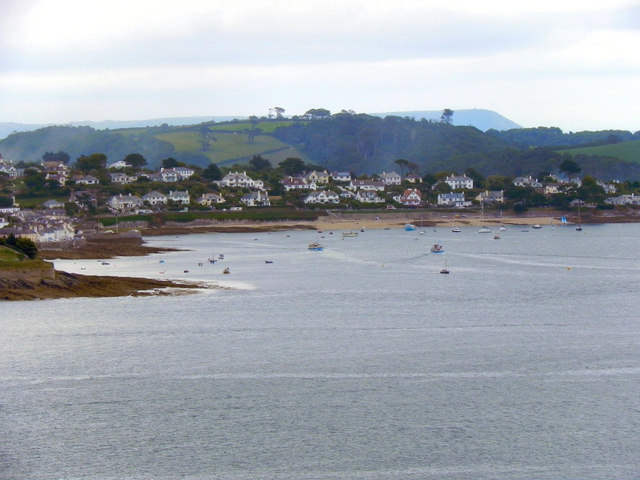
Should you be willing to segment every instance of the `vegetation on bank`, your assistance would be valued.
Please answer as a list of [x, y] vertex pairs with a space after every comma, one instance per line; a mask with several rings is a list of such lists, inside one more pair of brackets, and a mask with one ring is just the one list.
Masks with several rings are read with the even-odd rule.
[[169, 222], [188, 223], [200, 220], [218, 221], [222, 222], [235, 221], [254, 221], [258, 222], [283, 221], [314, 221], [320, 216], [326, 215], [326, 211], [304, 210], [274, 207], [273, 208], [253, 209], [238, 211], [213, 211], [191, 212], [159, 212], [152, 214], [138, 214], [115, 216], [102, 216], [97, 218], [103, 226], [108, 228], [113, 227], [119, 222], [147, 222], [151, 226], [161, 226]]

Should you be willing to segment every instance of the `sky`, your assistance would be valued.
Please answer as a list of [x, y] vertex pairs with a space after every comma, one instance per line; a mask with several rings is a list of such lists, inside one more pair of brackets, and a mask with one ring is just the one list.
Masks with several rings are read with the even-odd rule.
[[569, 131], [616, 129], [640, 131], [640, 3], [626, 0], [485, 0], [297, 0], [0, 0], [0, 122], [63, 123], [74, 121], [130, 120], [192, 116], [264, 116], [275, 106], [285, 109], [285, 116], [300, 115], [312, 108], [325, 108], [334, 113], [344, 109], [363, 113], [476, 108], [493, 110], [524, 127], [553, 126]]

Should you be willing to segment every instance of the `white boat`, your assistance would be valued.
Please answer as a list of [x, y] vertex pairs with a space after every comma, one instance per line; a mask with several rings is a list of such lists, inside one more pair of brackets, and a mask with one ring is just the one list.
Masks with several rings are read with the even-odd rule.
[[534, 229], [540, 229], [543, 227], [539, 224], [535, 224], [531, 227]]
[[353, 231], [348, 231], [350, 232], [343, 232], [342, 235], [344, 237], [357, 237], [358, 235], [358, 233]]
[[431, 253], [440, 254], [445, 252], [443, 246], [439, 244], [435, 244], [431, 247], [430, 251]]
[[404, 228], [406, 232], [407, 231], [414, 231], [416, 229], [415, 225], [411, 224], [405, 224]]
[[499, 231], [505, 231], [508, 229], [503, 225], [502, 224], [499, 228]]
[[[492, 229], [491, 229], [488, 227], [483, 225], [478, 231], [478, 233], [492, 233]], [[481, 202], [481, 217], [483, 223], [484, 221], [484, 202], [485, 201]]]

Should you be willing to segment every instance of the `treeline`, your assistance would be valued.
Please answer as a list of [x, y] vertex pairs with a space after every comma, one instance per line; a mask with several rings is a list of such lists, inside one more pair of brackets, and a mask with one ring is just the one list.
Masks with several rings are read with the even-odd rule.
[[506, 146], [503, 142], [486, 135], [474, 127], [457, 127], [444, 123], [425, 120], [417, 120], [408, 117], [388, 116], [383, 118], [362, 114], [339, 113], [319, 120], [306, 123], [300, 123], [276, 129], [274, 133], [275, 137], [300, 149], [317, 163], [333, 170], [353, 171], [359, 173], [372, 173], [393, 170], [395, 160], [402, 158], [419, 166], [421, 171], [432, 171], [441, 169], [460, 157], [472, 154], [486, 154], [498, 151]]
[[[445, 171], [463, 171], [470, 167], [485, 175], [505, 175], [509, 176], [536, 175], [540, 172], [557, 172], [560, 164], [565, 160], [574, 159], [585, 173], [604, 180], [624, 180], [640, 178], [640, 164], [613, 158], [583, 155], [571, 156], [559, 153], [546, 145], [554, 139], [561, 144], [580, 142], [613, 141], [610, 136], [627, 140], [635, 139], [630, 132], [607, 131], [601, 132], [583, 132], [565, 135], [557, 128], [521, 129], [489, 134], [484, 133], [473, 127], [454, 126], [447, 123], [392, 116], [382, 118], [361, 114], [337, 114], [320, 120], [278, 128], [273, 134], [280, 140], [296, 146], [316, 162], [331, 170], [351, 171], [358, 173], [373, 173], [397, 169], [396, 160], [403, 159], [416, 166], [418, 173]], [[512, 145], [517, 137], [526, 145], [519, 148]]]
[[491, 129], [486, 132], [489, 135], [517, 148], [540, 147], [554, 147], [558, 148], [569, 147], [583, 147], [594, 146], [617, 143], [624, 141], [640, 140], [640, 131], [632, 133], [628, 131], [618, 130], [588, 131], [564, 133], [560, 128], [554, 127], [539, 127], [535, 128], [529, 128], [513, 129], [502, 131]]

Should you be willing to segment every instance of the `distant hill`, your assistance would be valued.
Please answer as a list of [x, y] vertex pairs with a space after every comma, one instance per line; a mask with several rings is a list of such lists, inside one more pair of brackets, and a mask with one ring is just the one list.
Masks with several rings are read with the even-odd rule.
[[[254, 155], [260, 155], [275, 165], [287, 158], [294, 157], [329, 170], [350, 171], [358, 175], [401, 170], [401, 165], [410, 167], [420, 174], [456, 171], [461, 174], [470, 168], [483, 175], [538, 175], [542, 172], [557, 172], [562, 161], [573, 155], [583, 174], [591, 174], [603, 179], [640, 180], [640, 164], [633, 156], [639, 145], [626, 139], [638, 139], [634, 133], [616, 131], [564, 133], [558, 129], [511, 129], [504, 132], [492, 129], [485, 133], [476, 127], [450, 125], [433, 119], [415, 118], [408, 115], [380, 116], [342, 112], [317, 120], [259, 119], [256, 124], [239, 119], [227, 122], [209, 121], [193, 125], [171, 126], [166, 121], [158, 126], [100, 130], [86, 126], [66, 126], [46, 127], [30, 132], [15, 133], [0, 141], [0, 151], [5, 158], [17, 162], [39, 162], [45, 152], [67, 151], [73, 163], [79, 156], [103, 152], [112, 163], [131, 153], [140, 153], [145, 157], [150, 168], [157, 168], [163, 159], [170, 157], [187, 164], [205, 167], [211, 163], [227, 166], [248, 163]], [[611, 152], [569, 150], [559, 153], [558, 142], [569, 145], [577, 141], [583, 145], [604, 144], [616, 148], [618, 157]], [[630, 152], [622, 158], [622, 150]], [[402, 159], [408, 163], [397, 164]]]
[[23, 132], [36, 130], [48, 126], [88, 126], [98, 130], [107, 129], [112, 129], [135, 128], [159, 126], [165, 124], [171, 126], [182, 126], [198, 124], [208, 122], [225, 122], [237, 119], [246, 119], [246, 117], [218, 116], [199, 116], [195, 117], [172, 117], [141, 120], [121, 121], [108, 120], [96, 122], [88, 121], [74, 121], [62, 124], [27, 124], [11, 122], [0, 122], [0, 140], [15, 132]]
[[[492, 129], [499, 130], [505, 130], [521, 128], [521, 126], [494, 111], [482, 109], [464, 109], [462, 110], [455, 110], [452, 119], [453, 125], [462, 126], [472, 126], [480, 130], [485, 131]], [[436, 111], [408, 111], [381, 113], [374, 113], [375, 116], [385, 117], [390, 115], [404, 117], [409, 117], [418, 120], [424, 119], [429, 120], [440, 121], [443, 110]]]

